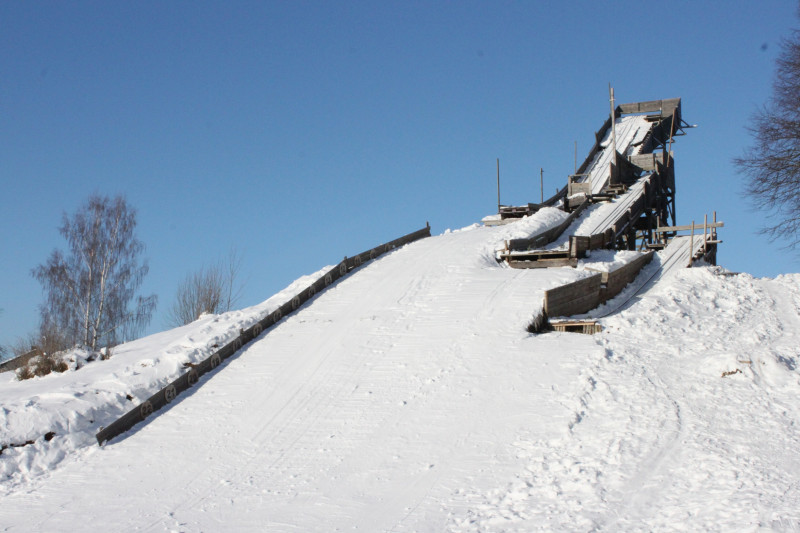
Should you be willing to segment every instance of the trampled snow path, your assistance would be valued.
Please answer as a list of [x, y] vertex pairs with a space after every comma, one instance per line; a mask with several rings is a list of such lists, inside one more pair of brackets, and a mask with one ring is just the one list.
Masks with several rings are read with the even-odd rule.
[[800, 525], [800, 405], [797, 400], [800, 387], [800, 275], [785, 276], [777, 280], [757, 280], [745, 274], [724, 278], [705, 268], [682, 271], [619, 315], [603, 320], [607, 328], [599, 337], [607, 355], [585, 371], [585, 387], [576, 406], [569, 434], [559, 439], [526, 441], [523, 448], [530, 465], [511, 483], [475, 497], [468, 519], [456, 524], [462, 530], [495, 531], [567, 530], [574, 531], [799, 531]]
[[572, 411], [561, 398], [574, 396], [580, 388], [579, 373], [587, 358], [602, 358], [602, 350], [589, 337], [577, 339], [570, 354], [552, 355], [561, 351], [557, 342], [528, 335], [524, 327], [541, 305], [543, 290], [584, 275], [570, 268], [539, 272], [499, 268], [491, 255], [507, 229], [480, 228], [423, 240], [384, 257], [340, 283], [222, 367], [202, 386], [123, 439], [89, 451], [80, 458], [6, 496], [0, 509], [0, 524], [11, 524], [11, 530], [81, 528], [89, 530], [215, 530], [333, 531], [358, 527], [365, 531], [443, 529], [451, 514], [463, 514], [462, 495], [476, 487], [491, 486], [521, 469], [515, 443], [520, 433], [553, 439], [565, 430]]
[[720, 277], [707, 268], [680, 271], [659, 281], [621, 314], [602, 319], [606, 330], [596, 337], [563, 333], [528, 335], [523, 328], [541, 304], [543, 290], [586, 274], [575, 269], [519, 270], [500, 268], [492, 257], [495, 247], [524, 224], [535, 230], [536, 219], [498, 228], [475, 228], [428, 239], [398, 250], [355, 272], [225, 364], [162, 414], [102, 448], [90, 446], [48, 473], [13, 485], [0, 502], [0, 531], [112, 530], [117, 531], [504, 531], [797, 530], [800, 526], [800, 407], [796, 398], [800, 384], [800, 274], [762, 281], [746, 275]]

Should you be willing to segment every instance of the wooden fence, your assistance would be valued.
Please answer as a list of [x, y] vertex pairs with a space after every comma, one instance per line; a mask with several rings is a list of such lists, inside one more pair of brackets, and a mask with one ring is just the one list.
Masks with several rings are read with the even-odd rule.
[[544, 311], [547, 317], [562, 316], [568, 316], [582, 313], [599, 305], [599, 301], [602, 275], [599, 273], [546, 291], [544, 299]]
[[429, 223], [426, 227], [351, 257], [346, 257], [339, 263], [290, 300], [268, 314], [247, 329], [242, 330], [241, 334], [141, 403], [108, 426], [101, 429], [96, 435], [97, 440], [100, 445], [126, 431], [175, 399], [177, 395], [198, 383], [200, 377], [220, 365], [222, 361], [230, 357], [244, 346], [289, 315], [296, 311], [306, 302], [357, 267], [396, 248], [431, 235]]
[[617, 295], [629, 284], [636, 278], [643, 267], [651, 262], [655, 253], [650, 251], [618, 269], [610, 272], [603, 272], [601, 275], [601, 281], [602, 287], [600, 297], [600, 304], [604, 303]]
[[586, 313], [619, 294], [628, 284], [634, 280], [642, 268], [652, 260], [654, 252], [651, 251], [641, 256], [622, 267], [611, 272], [602, 272], [556, 288], [546, 291], [544, 298], [544, 312], [546, 317], [567, 316]]
[[44, 354], [39, 348], [33, 348], [31, 351], [13, 358], [0, 362], [0, 373], [5, 372], [12, 371], [24, 366], [26, 366], [31, 359]]

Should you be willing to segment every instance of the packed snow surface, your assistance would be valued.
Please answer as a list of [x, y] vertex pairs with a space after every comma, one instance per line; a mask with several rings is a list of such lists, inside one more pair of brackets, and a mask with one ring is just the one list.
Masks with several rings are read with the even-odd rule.
[[[109, 360], [90, 363], [80, 370], [21, 382], [0, 380], [4, 439], [35, 440], [32, 445], [7, 448], [1, 455], [0, 531], [504, 531], [797, 530], [800, 526], [800, 368], [800, 274], [758, 280], [746, 274], [728, 275], [713, 268], [679, 269], [645, 288], [632, 304], [602, 320], [605, 330], [596, 336], [563, 333], [529, 334], [524, 328], [541, 307], [544, 290], [588, 275], [589, 271], [568, 268], [517, 270], [501, 267], [492, 256], [506, 239], [558, 223], [546, 213], [507, 226], [467, 228], [405, 246], [355, 271], [228, 360], [155, 416], [102, 447], [92, 443], [100, 419], [107, 423], [173, 378], [183, 362], [201, 359], [216, 344], [309, 284], [302, 280], [260, 306], [228, 315], [205, 317], [191, 325], [118, 347]], [[593, 262], [617, 263], [628, 258], [598, 255]], [[51, 429], [57, 435], [48, 442], [42, 436]]]
[[602, 150], [598, 151], [594, 159], [586, 170], [587, 175], [583, 180], [592, 183], [592, 194], [599, 194], [608, 183], [610, 176], [610, 165], [614, 160], [613, 137], [616, 136], [616, 151], [624, 156], [628, 156], [638, 153], [642, 142], [649, 131], [652, 124], [647, 119], [644, 115], [629, 115], [615, 118], [615, 132], [610, 127], [601, 142]]

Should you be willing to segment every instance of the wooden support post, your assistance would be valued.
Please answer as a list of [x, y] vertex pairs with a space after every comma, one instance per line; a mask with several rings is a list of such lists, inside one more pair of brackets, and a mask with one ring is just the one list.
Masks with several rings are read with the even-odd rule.
[[[660, 218], [660, 214], [656, 214], [656, 228], [660, 227], [661, 225]], [[660, 242], [661, 241], [666, 242], [666, 236], [663, 234], [659, 234], [658, 238]]]
[[693, 256], [693, 245], [694, 233], [695, 225], [694, 221], [692, 221], [691, 228], [690, 240], [689, 255], [689, 261], [688, 268], [692, 268]]
[[712, 228], [712, 238], [713, 240], [717, 240], [716, 229], [716, 224], [717, 220], [716, 211], [714, 211], [713, 214], [713, 221], [714, 225]]
[[704, 256], [707, 251], [707, 233], [708, 225], [707, 214], [705, 214], [704, 217], [704, 223], [703, 250]]

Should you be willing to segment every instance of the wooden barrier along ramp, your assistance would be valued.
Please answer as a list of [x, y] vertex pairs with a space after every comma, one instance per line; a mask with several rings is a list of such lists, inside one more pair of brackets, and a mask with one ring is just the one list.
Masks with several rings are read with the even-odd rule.
[[560, 224], [526, 239], [512, 239], [506, 242], [506, 248], [499, 258], [501, 260], [505, 259], [512, 260], [511, 252], [520, 251], [526, 251], [538, 248], [542, 248], [560, 237], [563, 232], [568, 228], [589, 204], [588, 200], [584, 202], [570, 213]]
[[290, 300], [268, 314], [247, 329], [242, 330], [241, 334], [144, 401], [108, 426], [101, 429], [96, 435], [97, 440], [100, 445], [128, 430], [174, 400], [177, 395], [198, 383], [200, 377], [220, 365], [222, 361], [230, 357], [244, 346], [289, 315], [296, 311], [306, 302], [357, 267], [396, 248], [423, 238], [431, 236], [430, 225], [426, 223], [426, 227], [351, 257], [346, 257], [339, 263]]
[[548, 327], [548, 320], [553, 317], [568, 316], [586, 313], [616, 296], [630, 283], [635, 279], [643, 267], [652, 260], [654, 252], [650, 251], [644, 254], [622, 267], [610, 272], [600, 272], [577, 281], [545, 291], [543, 311], [543, 316], [534, 320], [528, 328], [531, 332], [538, 332]]

